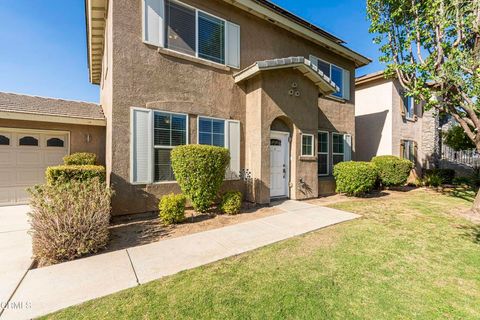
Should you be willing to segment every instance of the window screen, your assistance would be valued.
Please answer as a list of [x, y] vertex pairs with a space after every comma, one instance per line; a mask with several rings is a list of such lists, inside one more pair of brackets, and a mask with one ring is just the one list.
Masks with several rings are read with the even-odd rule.
[[313, 135], [302, 135], [302, 156], [312, 156], [313, 154]]
[[332, 136], [332, 149], [333, 165], [335, 165], [339, 163], [344, 161], [344, 135], [342, 134], [333, 133]]
[[199, 117], [199, 144], [216, 146], [225, 147], [225, 121], [216, 119], [207, 118]]
[[196, 16], [195, 9], [189, 8], [168, 0], [167, 0], [165, 5], [166, 9], [165, 11], [166, 15], [166, 47], [176, 51], [191, 55], [196, 55]]
[[223, 64], [225, 63], [225, 22], [219, 19], [199, 11], [198, 16], [198, 53], [199, 57], [215, 62]]
[[327, 132], [319, 132], [317, 142], [318, 140], [318, 174], [321, 175], [328, 175], [329, 173], [328, 163], [329, 151], [329, 133]]

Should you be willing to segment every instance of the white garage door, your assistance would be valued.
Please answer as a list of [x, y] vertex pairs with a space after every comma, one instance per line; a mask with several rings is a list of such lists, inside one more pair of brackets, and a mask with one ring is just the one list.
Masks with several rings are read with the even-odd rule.
[[69, 136], [68, 132], [49, 131], [40, 131], [17, 129], [12, 129], [0, 128], [0, 206], [16, 204], [23, 204], [28, 202], [28, 197], [27, 188], [37, 184], [43, 184], [45, 180], [45, 171], [48, 166], [63, 164], [62, 158], [69, 153]]

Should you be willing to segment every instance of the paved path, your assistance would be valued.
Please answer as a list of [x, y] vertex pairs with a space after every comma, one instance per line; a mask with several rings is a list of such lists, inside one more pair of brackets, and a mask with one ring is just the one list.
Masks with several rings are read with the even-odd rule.
[[114, 252], [29, 271], [14, 295], [11, 301], [28, 303], [30, 308], [24, 308], [17, 310], [7, 309], [2, 316], [6, 319], [25, 319], [47, 314], [60, 309], [142, 284], [157, 279], [235, 255], [295, 236], [345, 221], [357, 218], [356, 214], [290, 200], [275, 205], [285, 212], [280, 214], [235, 225]]
[[27, 232], [29, 228], [27, 213], [30, 207], [26, 206], [10, 206], [8, 207], [0, 207], [0, 314], [11, 297], [20, 282], [32, 264], [31, 239]]

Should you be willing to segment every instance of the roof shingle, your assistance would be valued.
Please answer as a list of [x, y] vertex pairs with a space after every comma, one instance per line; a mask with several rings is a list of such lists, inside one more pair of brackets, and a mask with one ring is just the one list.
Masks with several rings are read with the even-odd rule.
[[11, 93], [0, 92], [0, 112], [6, 112], [23, 113], [64, 117], [88, 119], [104, 120], [105, 118], [101, 106], [94, 103], [72, 101], [60, 99], [40, 97]]

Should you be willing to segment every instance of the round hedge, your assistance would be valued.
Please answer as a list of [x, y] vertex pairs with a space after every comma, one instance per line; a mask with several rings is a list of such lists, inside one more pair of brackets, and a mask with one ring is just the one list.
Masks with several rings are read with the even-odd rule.
[[210, 207], [215, 199], [220, 188], [225, 178], [226, 169], [230, 161], [229, 149], [219, 147], [202, 145], [184, 145], [173, 149], [171, 155], [171, 162], [175, 177], [183, 193], [190, 199], [195, 210], [199, 212], [206, 212]]
[[376, 166], [369, 162], [355, 162], [352, 161], [348, 162], [342, 162], [336, 165], [335, 165], [333, 173], [336, 181], [336, 188], [337, 192], [353, 196], [358, 196], [366, 193], [374, 189], [378, 175]]
[[406, 183], [411, 171], [413, 167], [413, 163], [411, 161], [394, 156], [380, 156], [374, 157], [371, 161], [377, 168], [380, 182], [383, 187], [401, 186]]

